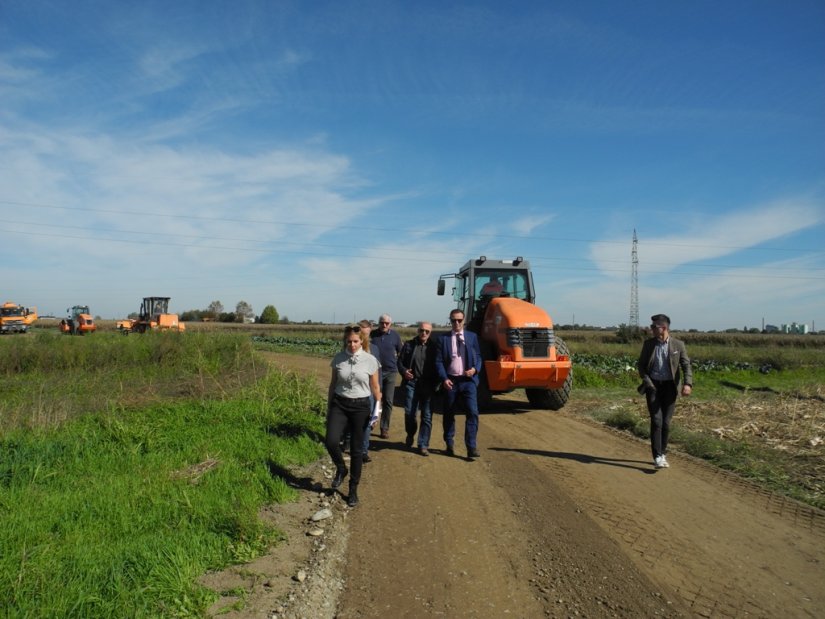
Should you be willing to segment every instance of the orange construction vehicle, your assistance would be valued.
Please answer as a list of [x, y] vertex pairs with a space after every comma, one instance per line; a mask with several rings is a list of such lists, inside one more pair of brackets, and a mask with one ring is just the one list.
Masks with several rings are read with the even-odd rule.
[[168, 308], [170, 297], [145, 297], [143, 301], [137, 318], [118, 321], [117, 328], [121, 333], [126, 334], [133, 332], [142, 333], [152, 330], [169, 330], [181, 332], [185, 330], [185, 324], [180, 322], [177, 314], [168, 314]]
[[60, 330], [63, 334], [74, 335], [83, 335], [95, 332], [97, 328], [88, 306], [81, 306], [77, 305], [67, 310], [68, 317], [61, 320], [59, 326]]
[[572, 365], [569, 351], [562, 339], [555, 334], [551, 317], [542, 309], [535, 305], [535, 292], [529, 263], [520, 257], [513, 260], [489, 260], [484, 256], [466, 263], [457, 273], [441, 275], [438, 281], [438, 295], [445, 294], [446, 280], [454, 278], [453, 298], [465, 315], [465, 327], [478, 334], [484, 363], [479, 388], [479, 406], [489, 405], [490, 398], [493, 394], [509, 392], [518, 388], [524, 388], [529, 402], [536, 408], [560, 410], [568, 400], [572, 384]]
[[21, 333], [26, 333], [31, 325], [37, 320], [38, 316], [36, 307], [28, 308], [12, 302], [6, 301], [0, 308], [0, 334]]

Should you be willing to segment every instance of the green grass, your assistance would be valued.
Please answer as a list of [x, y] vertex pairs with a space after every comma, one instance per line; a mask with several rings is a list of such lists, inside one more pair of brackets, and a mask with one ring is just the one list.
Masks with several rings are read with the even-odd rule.
[[[216, 594], [195, 584], [205, 571], [251, 560], [281, 538], [281, 533], [262, 524], [257, 514], [263, 505], [292, 499], [295, 492], [278, 473], [286, 467], [312, 462], [322, 454], [323, 405], [315, 385], [290, 375], [269, 373], [243, 385], [233, 371], [245, 376], [252, 360], [239, 360], [239, 351], [249, 352], [248, 338], [233, 336], [220, 343], [131, 337], [91, 344], [115, 358], [109, 370], [97, 367], [98, 355], [63, 350], [62, 346], [85, 346], [81, 338], [34, 339], [10, 347], [22, 361], [19, 371], [1, 374], [4, 384], [26, 384], [18, 389], [19, 400], [30, 399], [33, 392], [48, 393], [39, 382], [59, 371], [74, 375], [77, 381], [91, 365], [106, 377], [132, 375], [128, 360], [151, 365], [148, 382], [133, 374], [141, 390], [163, 374], [157, 367], [187, 383], [207, 368], [222, 387], [194, 398], [178, 396], [160, 404], [161, 391], [133, 406], [134, 391], [125, 389], [127, 405], [110, 393], [104, 410], [75, 411], [59, 424], [27, 422], [5, 431], [0, 439], [0, 603], [5, 617], [201, 617]], [[59, 370], [49, 366], [40, 346], [56, 346]], [[122, 342], [123, 352], [111, 349]]]
[[17, 427], [54, 427], [89, 411], [109, 410], [115, 414], [120, 407], [144, 406], [182, 400], [221, 398], [237, 389], [252, 383], [266, 371], [266, 365], [256, 361], [249, 338], [228, 333], [198, 334], [157, 333], [123, 336], [116, 333], [99, 333], [84, 337], [61, 336], [52, 330], [16, 337], [0, 337], [0, 416], [3, 420], [0, 434]]

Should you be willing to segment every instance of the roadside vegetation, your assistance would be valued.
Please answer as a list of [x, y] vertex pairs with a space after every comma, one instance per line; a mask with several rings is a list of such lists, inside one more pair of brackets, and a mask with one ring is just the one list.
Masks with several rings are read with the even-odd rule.
[[257, 515], [264, 504], [292, 500], [296, 492], [287, 482], [289, 467], [313, 462], [322, 454], [323, 404], [315, 384], [293, 375], [270, 372], [256, 357], [248, 336], [229, 334], [152, 334], [125, 337], [112, 333], [76, 338], [42, 332], [0, 339], [0, 379], [2, 424], [0, 441], [0, 606], [7, 617], [41, 617], [202, 616], [217, 594], [198, 585], [197, 578], [207, 571], [250, 560], [281, 539], [281, 533], [263, 524]]

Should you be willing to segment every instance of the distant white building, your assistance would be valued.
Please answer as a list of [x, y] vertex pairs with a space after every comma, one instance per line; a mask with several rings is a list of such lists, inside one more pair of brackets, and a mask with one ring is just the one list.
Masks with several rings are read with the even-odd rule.
[[799, 324], [794, 322], [790, 324], [783, 324], [780, 329], [782, 333], [791, 334], [805, 334], [809, 333], [808, 325], [804, 324]]

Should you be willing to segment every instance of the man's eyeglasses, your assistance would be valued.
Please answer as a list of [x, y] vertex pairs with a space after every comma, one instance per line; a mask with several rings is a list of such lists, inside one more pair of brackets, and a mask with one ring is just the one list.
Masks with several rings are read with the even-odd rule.
[[359, 333], [361, 330], [361, 326], [359, 325], [353, 325], [355, 326], [350, 325], [345, 327], [344, 331], [347, 333], [351, 332], [355, 333]]
[[427, 329], [419, 328], [418, 331], [420, 333], [425, 333], [427, 334], [431, 332], [431, 330]]
[[453, 323], [460, 323], [464, 321], [464, 320], [462, 317], [461, 319], [457, 318], [450, 318], [450, 322]]
[[379, 321], [379, 324], [385, 325], [389, 325], [392, 323], [389, 321]]

